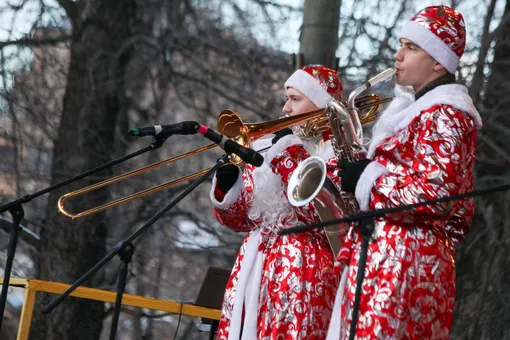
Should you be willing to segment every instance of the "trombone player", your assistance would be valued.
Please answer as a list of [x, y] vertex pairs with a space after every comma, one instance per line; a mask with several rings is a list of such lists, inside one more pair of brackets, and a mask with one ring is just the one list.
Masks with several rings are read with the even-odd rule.
[[[481, 128], [482, 122], [465, 86], [456, 84], [455, 73], [465, 47], [466, 30], [461, 13], [447, 6], [432, 6], [420, 10], [403, 28], [399, 37], [401, 46], [395, 57], [396, 77], [396, 97], [374, 126], [372, 140], [368, 149], [369, 160], [357, 162], [339, 162], [342, 190], [354, 193], [362, 210], [384, 209], [453, 195], [474, 190], [473, 171], [475, 159], [477, 129]], [[466, 199], [439, 205], [431, 205], [378, 218], [374, 221], [375, 229], [368, 247], [367, 261], [355, 337], [359, 339], [449, 339], [455, 296], [455, 246], [461, 241], [469, 230], [474, 211], [473, 199]], [[340, 319], [332, 319], [328, 339], [348, 339], [356, 284], [356, 270], [362, 236], [354, 227], [345, 242], [338, 259], [345, 265], [335, 306], [340, 309]]]
[[[338, 284], [339, 270], [323, 229], [279, 237], [277, 231], [284, 228], [295, 226], [297, 222], [309, 223], [318, 221], [313, 206], [293, 207], [288, 201], [286, 191], [288, 176], [302, 160], [312, 155], [318, 155], [328, 162], [328, 174], [334, 182], [339, 182], [333, 174], [336, 169], [336, 158], [332, 148], [328, 133], [323, 133], [312, 140], [304, 140], [287, 128], [277, 132], [272, 140], [255, 140], [254, 149], [262, 149], [266, 141], [271, 146], [264, 156], [265, 161], [262, 167], [257, 168], [247, 165], [242, 169], [230, 164], [219, 169], [213, 179], [210, 198], [214, 206], [214, 212], [220, 223], [236, 232], [247, 232], [227, 284], [217, 335], [217, 339], [325, 339]], [[310, 65], [298, 70], [289, 77], [285, 84], [287, 100], [282, 110], [288, 117], [324, 108], [331, 99], [342, 100], [343, 88], [338, 72], [320, 65]]]

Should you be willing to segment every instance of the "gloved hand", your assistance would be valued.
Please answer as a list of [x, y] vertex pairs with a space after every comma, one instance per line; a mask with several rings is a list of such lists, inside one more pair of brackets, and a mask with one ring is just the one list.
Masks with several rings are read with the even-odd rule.
[[285, 128], [276, 132], [275, 133], [275, 137], [273, 137], [272, 142], [273, 145], [277, 143], [278, 140], [287, 135], [293, 134], [292, 130], [289, 128]]
[[355, 162], [351, 162], [347, 160], [341, 160], [336, 164], [339, 169], [338, 174], [341, 179], [341, 187], [342, 191], [354, 194], [358, 181], [361, 175], [366, 167], [371, 161], [370, 159], [365, 159]]
[[217, 184], [219, 189], [226, 194], [233, 186], [237, 180], [239, 173], [239, 168], [232, 164], [228, 164], [223, 166], [216, 171]]

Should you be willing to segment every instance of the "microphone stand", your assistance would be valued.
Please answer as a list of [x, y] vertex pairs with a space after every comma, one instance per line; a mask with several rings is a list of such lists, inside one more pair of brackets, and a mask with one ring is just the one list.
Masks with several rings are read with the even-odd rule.
[[123, 295], [125, 291], [126, 282], [128, 271], [128, 266], [134, 253], [134, 249], [133, 241], [138, 237], [144, 233], [147, 229], [197, 187], [218, 169], [227, 163], [230, 158], [230, 154], [225, 154], [217, 160], [217, 164], [209, 170], [195, 181], [180, 194], [176, 199], [171, 202], [150, 219], [141, 227], [125, 239], [120, 241], [110, 252], [93, 267], [77, 280], [63, 293], [54, 299], [42, 309], [44, 314], [48, 313], [58, 305], [77, 288], [91, 276], [93, 275], [116, 255], [119, 255], [122, 262], [117, 284], [116, 299], [112, 319], [109, 339], [114, 340], [116, 335], [117, 328], [121, 307]]
[[33, 199], [71, 183], [81, 179], [97, 172], [115, 165], [149, 151], [155, 150], [162, 146], [165, 141], [169, 136], [162, 137], [157, 137], [149, 146], [92, 169], [71, 178], [65, 180], [35, 193], [26, 195], [4, 205], [0, 206], [0, 213], [8, 211], [12, 216], [11, 230], [7, 253], [7, 257], [4, 274], [0, 299], [0, 330], [1, 330], [7, 297], [12, 267], [18, 240], [18, 232], [24, 228], [20, 224], [24, 217], [24, 213], [23, 204], [29, 202]]
[[360, 251], [360, 256], [358, 264], [358, 269], [356, 277], [356, 285], [355, 296], [351, 320], [349, 336], [349, 340], [354, 340], [354, 336], [356, 331], [356, 327], [359, 313], [359, 309], [361, 297], [362, 285], [365, 275], [366, 260], [368, 253], [368, 245], [373, 232], [375, 227], [372, 219], [368, 218], [364, 218], [359, 221], [359, 225], [360, 231], [362, 235], [362, 241]]
[[357, 214], [353, 214], [345, 217], [306, 225], [299, 225], [295, 227], [284, 229], [278, 232], [279, 235], [286, 235], [319, 228], [329, 225], [344, 223], [358, 222], [358, 226], [362, 235], [362, 240], [356, 278], [356, 287], [352, 315], [349, 332], [349, 340], [354, 340], [358, 318], [363, 280], [364, 280], [369, 241], [375, 227], [373, 222], [375, 218], [408, 210], [423, 206], [464, 199], [470, 197], [480, 196], [497, 192], [510, 190], [510, 184], [498, 186], [445, 197], [432, 200], [423, 201], [413, 204], [399, 206], [387, 209], [377, 209]]

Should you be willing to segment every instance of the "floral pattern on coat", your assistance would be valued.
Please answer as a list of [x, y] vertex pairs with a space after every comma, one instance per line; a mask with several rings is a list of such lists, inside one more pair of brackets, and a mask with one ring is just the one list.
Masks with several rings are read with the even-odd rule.
[[[465, 199], [452, 202], [423, 206], [411, 211], [388, 215], [375, 220], [375, 228], [369, 248], [356, 334], [356, 339], [448, 339], [452, 321], [455, 293], [455, 255], [454, 248], [464, 237], [469, 230], [474, 212], [474, 199]], [[475, 160], [476, 138], [475, 124], [469, 115], [448, 105], [434, 105], [418, 114], [406, 128], [383, 140], [375, 150], [373, 160], [386, 167], [387, 172], [376, 179], [370, 193], [369, 209], [384, 209], [457, 194], [473, 190], [473, 169]], [[353, 305], [360, 246], [362, 239], [358, 229], [351, 229], [338, 259], [348, 266], [347, 283], [342, 295], [342, 310], [341, 339], [348, 339]]]
[[[257, 250], [262, 257], [262, 271], [260, 287], [250, 288], [259, 290], [256, 339], [325, 339], [339, 279], [339, 266], [335, 259], [323, 230], [319, 229], [280, 237], [276, 232], [283, 228], [293, 227], [298, 223], [310, 223], [318, 221], [315, 210], [311, 204], [298, 208], [287, 204], [275, 224], [264, 224], [261, 218], [255, 218], [251, 212], [257, 190], [256, 182], [254, 176], [255, 168], [247, 164], [242, 173], [242, 188], [236, 201], [227, 208], [214, 208], [215, 215], [222, 224], [237, 232], [249, 232], [244, 240], [235, 262], [226, 288], [217, 335], [218, 340], [228, 339], [235, 298], [237, 293], [239, 274], [247, 249], [248, 238], [254, 230], [260, 230], [260, 239]], [[266, 160], [267, 171], [278, 176], [278, 187], [274, 187], [274, 195], [280, 195], [280, 199], [286, 200], [286, 189], [289, 176], [301, 161], [310, 156], [301, 144], [293, 144], [286, 148], [271, 160]], [[333, 157], [327, 161], [328, 175], [337, 184], [339, 179], [334, 175], [337, 160]]]

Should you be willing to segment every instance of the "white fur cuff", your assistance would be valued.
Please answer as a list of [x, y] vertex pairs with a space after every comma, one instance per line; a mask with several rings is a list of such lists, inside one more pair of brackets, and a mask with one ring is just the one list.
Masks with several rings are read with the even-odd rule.
[[266, 162], [270, 168], [272, 160], [278, 155], [282, 152], [289, 147], [293, 145], [302, 145], [302, 143], [301, 139], [294, 135], [286, 135], [277, 141], [277, 143], [272, 146], [268, 151], [267, 153], [267, 157], [265, 158]]
[[242, 175], [240, 170], [237, 179], [232, 188], [227, 192], [222, 201], [218, 201], [215, 196], [215, 190], [217, 186], [217, 178], [215, 173], [213, 178], [212, 185], [210, 193], [210, 199], [214, 206], [221, 209], [225, 209], [229, 207], [237, 201], [240, 195], [243, 188], [243, 180]]
[[371, 191], [376, 180], [382, 175], [388, 172], [387, 168], [376, 161], [372, 161], [364, 170], [359, 179], [355, 191], [355, 196], [359, 204], [361, 211], [367, 211], [369, 203]]

